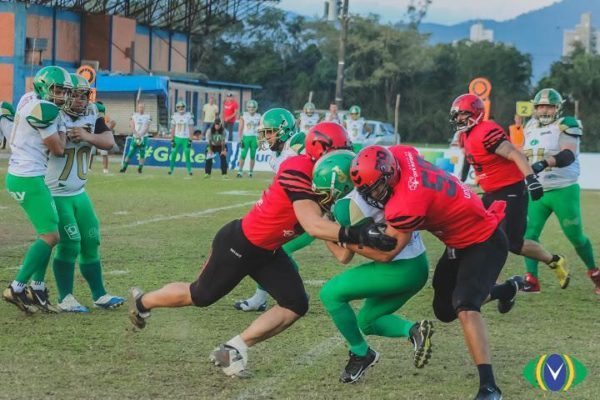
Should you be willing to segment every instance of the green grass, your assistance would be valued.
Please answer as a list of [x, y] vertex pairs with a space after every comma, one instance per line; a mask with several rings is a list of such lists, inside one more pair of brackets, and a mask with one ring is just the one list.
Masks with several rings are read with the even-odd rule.
[[[310, 312], [286, 332], [250, 350], [250, 365], [255, 377], [249, 380], [226, 379], [206, 358], [213, 347], [237, 334], [255, 318], [256, 314], [235, 312], [231, 303], [253, 292], [255, 284], [249, 279], [220, 301], [206, 309], [189, 308], [155, 311], [144, 331], [132, 332], [125, 308], [113, 311], [94, 310], [88, 315], [61, 314], [25, 316], [12, 305], [0, 302], [0, 398], [103, 399], [188, 399], [296, 399], [472, 399], [479, 381], [467, 352], [458, 323], [436, 323], [432, 364], [419, 371], [412, 366], [411, 347], [406, 341], [374, 337], [368, 340], [382, 354], [381, 362], [357, 385], [338, 384], [338, 376], [347, 359], [347, 349], [319, 301], [318, 292], [323, 282], [343, 270], [326, 251], [322, 243], [317, 242], [296, 254], [310, 297]], [[253, 179], [222, 180], [218, 174], [206, 181], [198, 173], [188, 180], [180, 169], [170, 178], [163, 169], [147, 168], [140, 177], [133, 168], [128, 174], [101, 175], [98, 163], [90, 177], [89, 192], [102, 222], [102, 251], [107, 287], [112, 294], [125, 295], [129, 287], [136, 285], [150, 291], [170, 281], [193, 281], [205, 259], [213, 236], [224, 223], [243, 214], [269, 183], [270, 173], [259, 174]], [[568, 290], [560, 290], [550, 270], [541, 269], [543, 293], [536, 295], [520, 295], [514, 311], [500, 316], [492, 304], [485, 307], [483, 313], [489, 327], [495, 372], [506, 399], [540, 399], [544, 398], [597, 399], [600, 392], [600, 342], [598, 338], [598, 299], [574, 251], [551, 218], [542, 239], [549, 249], [565, 254], [571, 262], [572, 280]], [[589, 370], [589, 378], [566, 394], [553, 397], [529, 386], [520, 373], [527, 362], [542, 353], [566, 353], [580, 360]], [[33, 232], [19, 206], [6, 193], [3, 185], [6, 166], [4, 161], [0, 170], [0, 286], [4, 287], [13, 279], [28, 244], [33, 240]], [[583, 192], [584, 220], [596, 251], [600, 253], [600, 192]], [[430, 283], [400, 311], [410, 319], [434, 318], [431, 307], [432, 291]], [[91, 306], [90, 292], [77, 272], [75, 295], [86, 306]], [[522, 259], [511, 255], [501, 277], [524, 272]], [[443, 247], [428, 234], [425, 238], [431, 264], [437, 259]], [[47, 275], [51, 293], [56, 294], [51, 269]]]

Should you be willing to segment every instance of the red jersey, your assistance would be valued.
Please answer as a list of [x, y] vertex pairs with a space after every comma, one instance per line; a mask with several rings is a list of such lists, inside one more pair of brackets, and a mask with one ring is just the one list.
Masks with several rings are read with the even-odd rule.
[[235, 122], [236, 118], [236, 114], [238, 110], [239, 106], [236, 100], [232, 98], [233, 99], [226, 99], [223, 104], [223, 121], [229, 123]]
[[494, 202], [487, 211], [480, 198], [470, 189], [462, 184], [457, 178], [433, 165], [419, 156], [417, 150], [409, 146], [398, 145], [389, 148], [399, 164], [401, 173], [399, 181], [393, 189], [393, 193], [384, 209], [386, 222], [399, 231], [408, 232], [416, 230], [428, 230], [448, 246], [459, 249], [485, 241], [493, 234], [504, 215], [505, 202]]
[[314, 163], [307, 155], [297, 155], [289, 158], [282, 162], [272, 183], [259, 200], [242, 220], [242, 230], [247, 239], [256, 246], [268, 250], [274, 250], [280, 247], [303, 232], [294, 211], [292, 203], [297, 200], [308, 199], [314, 200], [316, 195], [312, 190], [312, 172]]
[[474, 126], [470, 131], [463, 134], [463, 143], [466, 159], [472, 165], [478, 180], [479, 184], [485, 192], [492, 192], [520, 181], [524, 181], [524, 176], [515, 163], [499, 155], [495, 154], [496, 150], [501, 143], [510, 139], [501, 126], [492, 121], [484, 121]]

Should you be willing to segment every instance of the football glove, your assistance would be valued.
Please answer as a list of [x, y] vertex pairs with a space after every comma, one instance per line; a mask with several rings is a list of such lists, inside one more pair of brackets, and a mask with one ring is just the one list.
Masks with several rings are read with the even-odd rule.
[[542, 161], [535, 162], [535, 163], [531, 165], [533, 171], [536, 175], [543, 171], [544, 169], [548, 167], [548, 162], [545, 160], [540, 160]]
[[527, 188], [533, 201], [539, 200], [544, 194], [543, 186], [538, 180], [534, 174], [529, 174], [531, 175], [526, 176], [525, 180], [526, 182]]
[[397, 241], [396, 239], [385, 234], [386, 225], [381, 223], [371, 223], [357, 226], [341, 227], [338, 234], [338, 241], [341, 243], [356, 244], [360, 247], [366, 246], [385, 251], [391, 251], [396, 247]]

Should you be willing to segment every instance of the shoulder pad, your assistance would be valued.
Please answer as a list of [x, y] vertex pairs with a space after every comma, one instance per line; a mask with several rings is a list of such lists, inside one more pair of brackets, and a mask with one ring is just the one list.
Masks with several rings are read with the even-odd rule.
[[100, 113], [99, 112], [97, 105], [94, 103], [89, 103], [88, 106], [87, 111], [87, 115], [94, 116], [96, 116]]
[[559, 120], [559, 125], [561, 133], [565, 133], [574, 136], [580, 136], [583, 134], [582, 125], [580, 121], [574, 117], [570, 116], [566, 116]]
[[60, 109], [56, 105], [50, 102], [44, 101], [40, 101], [34, 106], [32, 108], [29, 113], [26, 117], [27, 122], [35, 129], [43, 129], [48, 127], [59, 117]]
[[333, 206], [332, 212], [335, 219], [341, 226], [352, 226], [361, 225], [374, 219], [370, 217], [365, 216], [357, 203], [350, 195], [337, 201]]

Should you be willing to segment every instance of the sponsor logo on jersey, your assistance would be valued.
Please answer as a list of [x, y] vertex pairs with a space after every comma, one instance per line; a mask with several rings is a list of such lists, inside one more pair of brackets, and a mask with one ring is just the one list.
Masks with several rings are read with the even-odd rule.
[[10, 196], [14, 198], [17, 202], [22, 202], [25, 198], [26, 192], [9, 192]]
[[528, 362], [523, 371], [523, 375], [528, 382], [544, 391], [550, 391], [554, 392], [563, 391], [567, 391], [583, 381], [587, 375], [587, 369], [582, 363], [573, 357], [563, 354], [552, 354], [548, 355], [544, 354]]
[[533, 146], [537, 145], [540, 142], [536, 139], [532, 139], [530, 142], [530, 145]]
[[550, 134], [553, 132], [550, 130], [546, 130], [548, 131], [544, 131], [540, 132], [540, 136], [543, 135]]
[[77, 225], [75, 224], [68, 224], [63, 227], [64, 230], [67, 235], [70, 239], [79, 239], [81, 238], [79, 230]]

